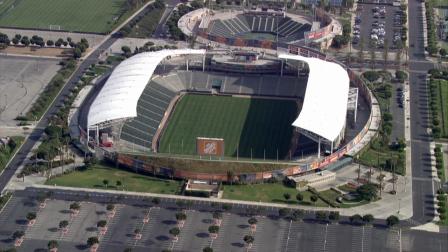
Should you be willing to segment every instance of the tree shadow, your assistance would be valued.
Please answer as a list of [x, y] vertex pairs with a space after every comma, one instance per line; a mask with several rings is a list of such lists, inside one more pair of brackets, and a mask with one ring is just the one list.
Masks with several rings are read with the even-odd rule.
[[245, 229], [249, 227], [249, 225], [245, 224], [239, 224], [241, 225], [236, 226], [241, 229]]
[[69, 214], [72, 212], [70, 210], [66, 209], [58, 211], [63, 214]]
[[166, 241], [170, 239], [168, 236], [164, 235], [160, 235], [155, 238], [159, 241]]
[[196, 236], [200, 238], [207, 238], [211, 236], [209, 234], [204, 232], [199, 232], [201, 233], [197, 233]]
[[214, 221], [211, 219], [204, 219], [203, 218], [202, 223], [209, 224], [210, 224]]
[[230, 244], [232, 245], [232, 246], [241, 248], [244, 247], [244, 244], [240, 242], [235, 242]]
[[48, 228], [48, 231], [51, 232], [57, 232], [58, 230], [58, 228], [54, 227], [50, 228]]
[[162, 221], [163, 224], [168, 225], [174, 225], [178, 222], [177, 221], [171, 220], [166, 220]]

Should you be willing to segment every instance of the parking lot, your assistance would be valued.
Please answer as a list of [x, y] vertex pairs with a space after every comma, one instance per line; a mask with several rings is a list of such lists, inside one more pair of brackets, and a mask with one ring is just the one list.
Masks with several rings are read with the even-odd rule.
[[355, 22], [352, 28], [352, 41], [354, 49], [359, 49], [360, 47], [361, 39], [365, 50], [369, 50], [373, 49], [382, 51], [386, 44], [389, 49], [393, 50], [402, 48], [404, 44], [402, 40], [403, 23], [402, 16], [404, 13], [399, 6], [395, 6], [382, 4], [358, 4], [358, 8], [356, 12]]
[[[89, 251], [86, 240], [93, 235], [99, 238], [98, 251], [122, 252], [127, 248], [132, 248], [132, 251], [161, 251], [168, 248], [174, 251], [200, 251], [207, 246], [213, 247], [214, 251], [246, 251], [247, 246], [243, 240], [243, 236], [251, 234], [255, 239], [249, 251], [391, 251], [400, 251], [400, 248], [407, 248], [407, 251], [419, 251], [418, 244], [429, 244], [420, 239], [434, 239], [434, 250], [429, 245], [426, 251], [434, 251], [443, 245], [435, 234], [428, 237], [396, 229], [389, 229], [381, 226], [361, 226], [351, 225], [341, 219], [340, 224], [315, 223], [310, 212], [306, 213], [303, 221], [295, 221], [285, 218], [280, 218], [276, 209], [266, 208], [258, 212], [249, 212], [246, 205], [234, 205], [231, 211], [224, 211], [217, 238], [210, 237], [208, 229], [214, 222], [212, 211], [221, 207], [206, 202], [181, 205], [174, 199], [161, 199], [160, 204], [155, 204], [150, 200], [143, 198], [131, 198], [101, 194], [87, 196], [80, 193], [56, 191], [48, 197], [44, 209], [36, 200], [36, 191], [20, 191], [14, 195], [0, 214], [0, 248], [12, 248], [15, 242], [11, 235], [17, 230], [23, 230], [25, 234], [22, 244], [16, 249], [20, 251], [46, 251], [48, 241], [57, 240], [60, 251]], [[183, 211], [187, 216], [176, 241], [168, 231], [179, 225], [175, 215]], [[35, 225], [29, 226], [26, 217], [28, 212], [37, 212]], [[80, 202], [80, 210], [75, 216], [69, 208], [73, 202]], [[251, 229], [248, 220], [253, 215], [258, 221], [255, 230]], [[102, 228], [98, 228], [97, 223], [101, 220], [107, 220], [106, 231], [102, 233]], [[59, 223], [67, 219], [68, 225], [66, 230], [59, 228]], [[113, 217], [107, 207], [112, 201], [115, 207]], [[137, 228], [141, 235], [138, 239], [135, 232]]]

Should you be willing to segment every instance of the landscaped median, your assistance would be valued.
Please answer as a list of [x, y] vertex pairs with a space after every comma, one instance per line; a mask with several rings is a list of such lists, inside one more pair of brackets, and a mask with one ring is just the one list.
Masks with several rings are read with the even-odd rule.
[[432, 133], [435, 138], [448, 138], [448, 71], [442, 71], [435, 69], [429, 70], [430, 78], [429, 85], [430, 97], [431, 97], [429, 105], [430, 107], [432, 118]]
[[22, 144], [24, 140], [24, 137], [20, 136], [15, 136], [11, 137], [10, 141], [6, 146], [0, 147], [0, 173], [4, 169], [9, 161], [14, 155], [18, 150]]
[[436, 164], [437, 174], [442, 183], [444, 183], [446, 180], [445, 168], [443, 156], [442, 147], [441, 145], [436, 145], [436, 146], [434, 149], [434, 153], [436, 160]]

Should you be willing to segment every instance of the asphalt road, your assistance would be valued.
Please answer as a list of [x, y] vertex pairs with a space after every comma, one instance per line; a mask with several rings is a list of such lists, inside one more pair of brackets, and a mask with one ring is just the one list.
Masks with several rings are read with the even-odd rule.
[[101, 52], [105, 50], [111, 46], [116, 40], [116, 38], [111, 37], [100, 46], [87, 58], [80, 64], [78, 68], [69, 80], [60, 93], [57, 97], [55, 101], [50, 107], [36, 126], [22, 146], [16, 155], [9, 164], [4, 170], [0, 176], [0, 191], [3, 192], [8, 183], [18, 168], [25, 160], [27, 155], [31, 150], [32, 148], [42, 135], [49, 122], [49, 118], [58, 111], [58, 108], [63, 102], [64, 97], [70, 93], [70, 91], [74, 86], [80, 79], [84, 71], [92, 64], [97, 62]]
[[413, 184], [413, 215], [412, 220], [420, 224], [431, 221], [434, 217], [435, 212], [434, 205], [434, 197], [435, 191], [438, 186], [433, 184], [431, 176], [431, 169], [430, 142], [432, 139], [428, 131], [430, 124], [430, 118], [428, 103], [429, 102], [428, 89], [426, 81], [426, 71], [433, 68], [433, 64], [425, 60], [424, 53], [423, 30], [423, 18], [421, 10], [421, 2], [417, 0], [410, 0], [408, 4], [409, 22], [409, 60], [410, 82], [410, 107], [411, 143], [412, 151], [411, 155]]

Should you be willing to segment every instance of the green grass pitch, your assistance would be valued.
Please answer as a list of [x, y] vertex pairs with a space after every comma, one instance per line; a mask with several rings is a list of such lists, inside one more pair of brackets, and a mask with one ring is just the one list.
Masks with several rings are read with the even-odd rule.
[[276, 159], [278, 148], [279, 159], [288, 158], [294, 129], [292, 124], [298, 113], [298, 106], [296, 102], [291, 100], [278, 100], [254, 98], [240, 98], [225, 96], [214, 96], [186, 94], [177, 104], [160, 142], [159, 151], [165, 153], [196, 155], [196, 137], [204, 137], [223, 138], [225, 143], [225, 156], [236, 157], [238, 147], [238, 156], [250, 158], [252, 149], [252, 158], [263, 158], [265, 151], [267, 159]]
[[34, 29], [32, 28], [43, 29], [49, 29], [50, 25], [59, 25], [62, 30], [84, 32], [90, 32], [105, 33], [110, 31], [127, 17], [131, 15], [131, 11], [126, 11], [125, 6], [126, 0], [3, 0], [0, 6], [0, 26], [5, 27], [12, 27]]

